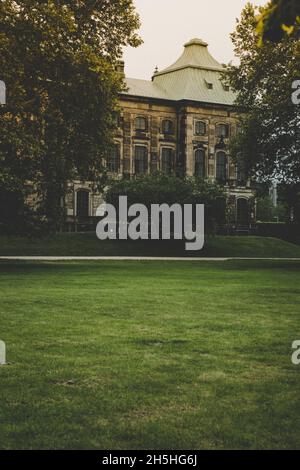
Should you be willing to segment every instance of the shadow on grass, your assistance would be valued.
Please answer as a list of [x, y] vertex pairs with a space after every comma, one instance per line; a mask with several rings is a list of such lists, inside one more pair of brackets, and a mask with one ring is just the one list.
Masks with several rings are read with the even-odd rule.
[[250, 236], [207, 236], [203, 250], [199, 251], [185, 251], [185, 241], [152, 241], [133, 241], [129, 240], [123, 241], [99, 241], [94, 233], [76, 234], [68, 234], [64, 233], [42, 239], [32, 239], [16, 237], [0, 236], [0, 256], [135, 256], [158, 257], [201, 257], [263, 257], [300, 258], [300, 246], [278, 239]]

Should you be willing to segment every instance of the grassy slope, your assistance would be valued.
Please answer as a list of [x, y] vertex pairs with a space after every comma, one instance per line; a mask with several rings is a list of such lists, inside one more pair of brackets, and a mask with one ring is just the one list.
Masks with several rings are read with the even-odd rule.
[[155, 449], [250, 448], [300, 448], [300, 382], [299, 367], [291, 364], [291, 343], [299, 337], [300, 262], [228, 262], [224, 263], [106, 262], [98, 263], [0, 263], [0, 296], [1, 339], [7, 342], [9, 366], [0, 367], [1, 398], [0, 415], [0, 448], [97, 448], [122, 449], [151, 448]]
[[186, 252], [184, 243], [171, 241], [159, 242], [106, 241], [102, 242], [97, 239], [95, 234], [91, 233], [89, 234], [62, 234], [52, 237], [42, 239], [32, 240], [26, 238], [10, 237], [0, 237], [0, 256], [29, 255], [60, 256], [122, 256], [126, 255], [139, 256], [182, 256], [251, 257], [300, 257], [300, 246], [295, 245], [275, 238], [251, 237], [212, 237], [207, 239], [204, 249], [199, 252]]

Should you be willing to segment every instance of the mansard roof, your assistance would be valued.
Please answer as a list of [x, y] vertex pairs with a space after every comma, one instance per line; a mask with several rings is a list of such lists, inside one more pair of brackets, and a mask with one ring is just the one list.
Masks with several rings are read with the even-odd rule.
[[184, 51], [177, 61], [172, 65], [161, 71], [155, 72], [151, 81], [140, 80], [128, 78], [126, 82], [128, 88], [127, 95], [139, 97], [163, 99], [178, 101], [184, 100], [201, 102], [202, 103], [227, 105], [233, 106], [236, 96], [233, 92], [222, 84], [221, 79], [221, 74], [224, 69], [224, 67], [212, 57], [208, 50], [208, 45], [200, 39], [193, 39], [184, 45]]

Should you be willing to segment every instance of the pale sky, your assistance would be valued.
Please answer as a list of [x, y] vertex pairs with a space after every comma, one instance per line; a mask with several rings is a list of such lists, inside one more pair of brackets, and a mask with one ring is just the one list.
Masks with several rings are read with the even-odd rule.
[[[221, 63], [227, 63], [234, 59], [233, 48], [229, 34], [234, 31], [236, 22], [248, 0], [134, 0], [142, 24], [140, 34], [145, 43], [137, 48], [126, 48], [124, 55], [126, 76], [131, 78], [150, 79], [156, 66], [161, 70], [175, 62], [183, 50], [183, 44], [193, 38], [198, 37], [208, 43], [211, 54]], [[268, 0], [254, 0], [250, 3], [257, 5], [265, 5]]]

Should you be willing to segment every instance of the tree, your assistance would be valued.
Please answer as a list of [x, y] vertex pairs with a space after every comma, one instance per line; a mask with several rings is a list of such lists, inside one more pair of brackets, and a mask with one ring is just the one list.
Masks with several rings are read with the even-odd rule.
[[290, 35], [296, 32], [299, 34], [300, 18], [300, 4], [299, 0], [272, 0], [267, 5], [260, 16], [258, 24], [258, 31], [262, 41], [270, 40], [271, 41], [278, 42], [282, 40], [286, 34]]
[[7, 105], [0, 108], [0, 182], [2, 188], [25, 187], [29, 181], [31, 191], [38, 196], [39, 208], [55, 230], [59, 227], [65, 215], [63, 204], [68, 188], [68, 182], [74, 178], [94, 181], [97, 187], [104, 186], [102, 164], [112, 140], [119, 93], [124, 89], [122, 77], [116, 71], [116, 63], [121, 57], [123, 45], [137, 46], [141, 41], [135, 32], [140, 25], [131, 0], [68, 1], [25, 1], [4, 1], [0, 3], [0, 62], [1, 78], [7, 85]]
[[282, 183], [279, 188], [279, 199], [286, 208], [286, 220], [293, 223], [300, 224], [300, 183], [288, 184]]
[[277, 43], [265, 42], [260, 48], [258, 44], [257, 17], [258, 10], [249, 3], [243, 11], [241, 19], [238, 21], [236, 30], [232, 35], [235, 51], [240, 61], [239, 66], [229, 66], [225, 74], [227, 83], [234, 89], [237, 94], [236, 104], [240, 107], [241, 115], [240, 131], [232, 143], [231, 151], [234, 159], [242, 161], [248, 174], [259, 181], [271, 181], [275, 179], [279, 182], [299, 182], [300, 174], [300, 107], [293, 104], [291, 98], [293, 81], [300, 76], [300, 41], [292, 35]]
[[208, 180], [199, 178], [183, 178], [158, 173], [151, 175], [142, 175], [135, 179], [129, 180], [112, 181], [104, 194], [106, 202], [111, 204], [118, 208], [119, 196], [127, 196], [128, 200], [128, 205], [137, 204], [144, 204], [150, 210], [151, 204], [166, 204], [170, 205], [177, 204], [205, 204], [205, 219], [206, 229], [210, 231], [214, 229], [216, 224], [223, 224], [226, 217], [225, 211], [226, 207], [219, 202], [225, 199], [224, 190], [217, 184]]

